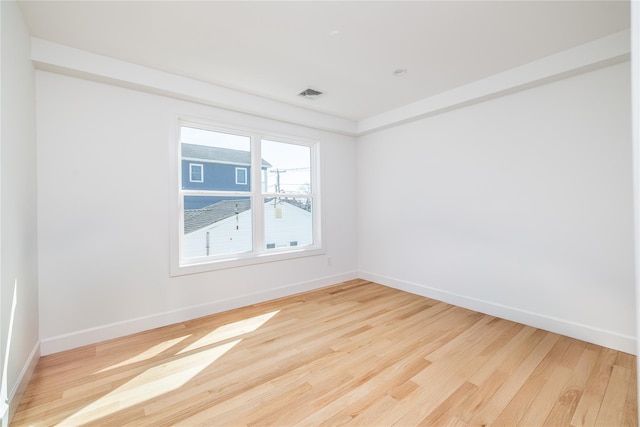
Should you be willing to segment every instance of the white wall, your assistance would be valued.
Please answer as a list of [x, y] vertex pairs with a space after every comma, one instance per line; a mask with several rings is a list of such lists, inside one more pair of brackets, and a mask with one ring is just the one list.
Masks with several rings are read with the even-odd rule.
[[[38, 357], [38, 313], [36, 211], [36, 147], [34, 69], [30, 59], [30, 38], [15, 1], [1, 1], [0, 6], [1, 14], [1, 108], [0, 157], [1, 161], [0, 194], [1, 213], [0, 218], [0, 338], [3, 397], [1, 403], [4, 410], [4, 398], [9, 397], [10, 412], [14, 411]], [[11, 309], [15, 300], [15, 310]]]
[[[631, 42], [632, 112], [633, 163], [634, 175], [635, 238], [636, 296], [636, 331], [640, 330], [640, 316], [637, 314], [640, 309], [640, 294], [638, 285], [640, 278], [640, 260], [638, 255], [640, 254], [640, 76], [640, 4], [637, 2], [631, 2]], [[640, 354], [640, 343], [637, 339], [637, 349], [636, 354]], [[636, 357], [637, 367], [640, 367], [640, 360]], [[640, 377], [637, 377], [637, 384], [640, 385]], [[637, 396], [640, 407], [640, 395]]]
[[358, 143], [359, 266], [363, 277], [461, 305], [630, 352], [635, 353], [634, 264], [629, 62], [627, 62], [360, 137]]
[[[357, 277], [355, 177], [356, 150], [353, 138], [122, 88], [43, 71], [36, 71], [38, 151], [38, 213], [40, 304], [40, 328], [43, 354], [127, 333], [319, 286]], [[169, 278], [169, 199], [172, 195], [169, 185], [170, 145], [178, 114], [319, 140], [323, 172], [322, 180], [326, 255]]]
[[[352, 138], [179, 100], [41, 71], [37, 72], [38, 130], [39, 273], [43, 353], [47, 353], [356, 276], [358, 262], [361, 276], [404, 289], [631, 352], [635, 338], [633, 299], [633, 264], [628, 62], [360, 137], [358, 155]], [[326, 257], [317, 257], [169, 278], [169, 142], [177, 113], [237, 125], [244, 125], [322, 141]], [[35, 60], [56, 70], [74, 70], [91, 78], [107, 75], [106, 81], [128, 80], [124, 86], [145, 88], [149, 76], [156, 86], [171, 83], [171, 89], [154, 93], [201, 93], [195, 82], [155, 75], [151, 71], [35, 39]], [[220, 106], [213, 95], [200, 102]], [[356, 163], [359, 195], [356, 205]]]

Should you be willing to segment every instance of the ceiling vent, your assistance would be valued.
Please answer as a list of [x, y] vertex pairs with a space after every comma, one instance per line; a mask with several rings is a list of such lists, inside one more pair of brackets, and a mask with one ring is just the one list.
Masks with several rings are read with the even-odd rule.
[[322, 95], [324, 93], [310, 88], [308, 88], [298, 94], [300, 96], [307, 99], [314, 99]]

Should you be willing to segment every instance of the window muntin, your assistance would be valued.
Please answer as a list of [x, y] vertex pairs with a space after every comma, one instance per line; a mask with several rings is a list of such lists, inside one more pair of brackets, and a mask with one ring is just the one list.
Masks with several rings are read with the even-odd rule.
[[[280, 259], [284, 256], [301, 256], [315, 254], [320, 252], [319, 202], [318, 195], [312, 191], [317, 187], [316, 143], [288, 138], [276, 138], [253, 132], [216, 128], [202, 123], [182, 122], [179, 128], [179, 148], [181, 169], [179, 188], [179, 222], [177, 268], [210, 265], [214, 268]], [[193, 182], [184, 174], [188, 163], [194, 161], [203, 163], [202, 182]], [[224, 170], [232, 172], [225, 176]]]

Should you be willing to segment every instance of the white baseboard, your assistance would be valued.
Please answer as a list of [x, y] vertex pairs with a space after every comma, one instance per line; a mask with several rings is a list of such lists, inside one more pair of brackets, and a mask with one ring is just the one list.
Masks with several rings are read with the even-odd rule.
[[10, 425], [13, 417], [22, 398], [29, 382], [34, 372], [41, 355], [41, 347], [39, 342], [37, 342], [31, 352], [18, 378], [16, 383], [8, 395], [8, 424]]
[[41, 355], [46, 355], [132, 334], [151, 329], [189, 320], [261, 302], [315, 289], [321, 287], [359, 278], [356, 271], [348, 273], [341, 274], [290, 285], [219, 301], [214, 301], [199, 305], [187, 307], [175, 310], [78, 331], [41, 340]]
[[360, 271], [360, 278], [408, 292], [476, 311], [560, 334], [631, 354], [636, 354], [636, 336], [625, 335], [562, 319], [499, 304], [442, 290], [419, 284], [367, 272]]
[[372, 273], [360, 271], [331, 276], [219, 301], [215, 301], [199, 305], [115, 323], [48, 338], [41, 341], [36, 362], [40, 354], [46, 355], [135, 333], [225, 311], [273, 299], [291, 295], [350, 280], [360, 278], [476, 311], [546, 330], [632, 354], [636, 354], [636, 337], [625, 335], [562, 319], [527, 311], [410, 282]]

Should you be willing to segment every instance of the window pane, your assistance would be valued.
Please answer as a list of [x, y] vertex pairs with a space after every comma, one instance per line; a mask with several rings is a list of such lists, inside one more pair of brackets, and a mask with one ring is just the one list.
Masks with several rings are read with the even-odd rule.
[[247, 184], [247, 168], [243, 168], [237, 167], [236, 170], [236, 184]]
[[[180, 135], [181, 141], [182, 189], [191, 190], [240, 191], [250, 191], [250, 183], [248, 179], [239, 182], [236, 178], [236, 167], [246, 168], [246, 177], [250, 176], [250, 164], [251, 160], [250, 145], [250, 137], [182, 126]], [[202, 167], [200, 171], [195, 171], [192, 162], [199, 163]]]
[[263, 192], [270, 193], [311, 193], [311, 148], [307, 146], [294, 144], [284, 143], [266, 140], [262, 140], [262, 152], [263, 162], [262, 185]]
[[[184, 197], [185, 206], [184, 215], [183, 246], [183, 258], [192, 258], [225, 254], [237, 254], [252, 251], [252, 234], [251, 201], [250, 197], [244, 197], [232, 199], [194, 196]], [[188, 206], [201, 206], [205, 206], [197, 208], [188, 208]]]
[[190, 178], [190, 182], [203, 182], [203, 165], [201, 164], [189, 163]]
[[274, 249], [295, 246], [308, 246], [313, 244], [313, 221], [310, 198], [294, 198], [281, 197], [277, 198], [264, 198], [264, 215], [266, 249]]

